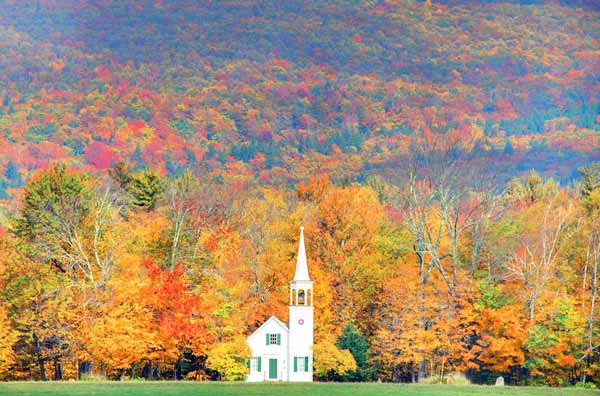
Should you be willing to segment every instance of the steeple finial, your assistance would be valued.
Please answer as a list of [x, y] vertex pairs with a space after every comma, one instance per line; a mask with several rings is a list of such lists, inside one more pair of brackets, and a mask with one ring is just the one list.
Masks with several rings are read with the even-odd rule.
[[304, 236], [303, 232], [305, 227], [301, 226], [300, 229], [300, 236], [298, 252], [296, 268], [295, 272], [294, 281], [310, 281], [310, 277], [308, 271], [306, 253], [305, 249]]

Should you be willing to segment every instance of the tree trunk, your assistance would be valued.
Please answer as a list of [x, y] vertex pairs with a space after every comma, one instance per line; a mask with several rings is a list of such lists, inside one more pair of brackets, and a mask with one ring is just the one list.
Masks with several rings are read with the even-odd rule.
[[445, 359], [442, 359], [441, 372], [440, 379], [441, 377], [442, 384], [443, 382], [443, 381], [445, 373]]
[[[174, 379], [177, 380], [181, 379], [182, 378], [181, 371], [183, 357], [183, 353], [180, 353], [179, 357], [177, 361], [174, 365]], [[178, 372], [179, 369], [179, 374]]]
[[47, 380], [45, 371], [44, 362], [42, 354], [42, 347], [38, 337], [36, 333], [33, 333], [33, 339], [35, 344], [36, 350], [37, 361], [38, 363], [40, 374], [40, 379], [41, 381], [45, 381]]
[[150, 380], [152, 377], [152, 372], [153, 372], [151, 363], [146, 363], [144, 367], [142, 372], [142, 376], [147, 380]]
[[160, 363], [157, 363], [156, 370], [155, 368], [155, 373], [154, 377], [158, 378], [156, 379], [161, 379], [161, 370]]
[[426, 363], [424, 358], [423, 357], [419, 363], [418, 372], [418, 382], [420, 382], [426, 378]]
[[[590, 308], [588, 322], [588, 349], [586, 359], [587, 366], [589, 367], [591, 363], [591, 357], [593, 345], [594, 321], [594, 317], [598, 286], [597, 282], [599, 261], [600, 261], [599, 253], [596, 249], [600, 250], [595, 247], [595, 251], [593, 253], [593, 264], [591, 284], [591, 295]], [[585, 383], [586, 380], [584, 372], [583, 382]]]
[[[425, 272], [425, 266], [422, 254], [417, 253], [419, 264], [420, 286], [418, 307], [419, 313], [419, 323], [421, 328], [425, 330], [427, 329], [427, 321], [425, 317], [426, 305], [426, 294], [425, 290], [427, 279]], [[424, 351], [420, 345], [418, 352], [419, 351], [422, 357], [419, 363], [418, 372], [418, 381], [421, 382], [426, 376], [426, 371], [425, 360], [423, 356]]]
[[534, 290], [532, 289], [530, 294], [529, 309], [529, 315], [530, 323], [534, 324], [535, 308], [536, 298], [536, 294]]
[[58, 381], [63, 379], [63, 372], [62, 365], [58, 356], [56, 356], [53, 358], [54, 364], [54, 380], [56, 380]]
[[130, 380], [133, 380], [135, 376], [135, 374], [136, 362], [133, 362], [130, 369]]

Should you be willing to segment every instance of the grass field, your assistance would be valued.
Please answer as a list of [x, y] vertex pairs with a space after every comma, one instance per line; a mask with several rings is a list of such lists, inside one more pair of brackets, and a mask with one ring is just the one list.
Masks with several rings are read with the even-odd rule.
[[75, 396], [155, 396], [273, 396], [385, 396], [389, 395], [406, 396], [457, 396], [504, 395], [527, 396], [600, 396], [600, 391], [577, 389], [553, 388], [467, 386], [421, 385], [386, 384], [350, 384], [328, 383], [298, 384], [257, 384], [235, 383], [153, 382], [149, 383], [137, 382], [98, 382], [74, 383], [64, 382], [48, 383], [30, 382], [16, 383], [0, 383], [0, 396], [34, 395]]

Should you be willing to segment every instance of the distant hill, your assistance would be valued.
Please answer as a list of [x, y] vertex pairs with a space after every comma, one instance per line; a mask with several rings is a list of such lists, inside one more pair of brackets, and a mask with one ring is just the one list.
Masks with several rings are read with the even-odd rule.
[[464, 151], [488, 157], [499, 164], [505, 177], [533, 168], [565, 182], [576, 176], [578, 167], [600, 159], [600, 10], [589, 1], [542, 2], [404, 1], [141, 1], [3, 0], [0, 9], [0, 196], [6, 198], [35, 170], [57, 160], [102, 171], [123, 160], [137, 167], [155, 167], [166, 173], [177, 174], [188, 168], [213, 177], [242, 174], [264, 183], [289, 184], [315, 173], [329, 173], [334, 179], [359, 180], [372, 173], [394, 172], [413, 134], [439, 134], [461, 138]]

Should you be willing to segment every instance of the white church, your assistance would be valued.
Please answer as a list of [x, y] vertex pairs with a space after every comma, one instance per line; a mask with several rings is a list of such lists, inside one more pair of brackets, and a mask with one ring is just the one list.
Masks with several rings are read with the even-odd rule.
[[310, 278], [308, 270], [303, 231], [304, 227], [300, 227], [300, 239], [295, 273], [294, 278], [290, 283], [289, 324], [285, 323], [273, 316], [248, 337], [247, 341], [252, 352], [252, 357], [250, 361], [250, 371], [246, 381], [256, 382], [263, 381], [286, 381], [309, 382], [313, 381], [313, 317], [314, 313], [313, 300], [313, 282]]

